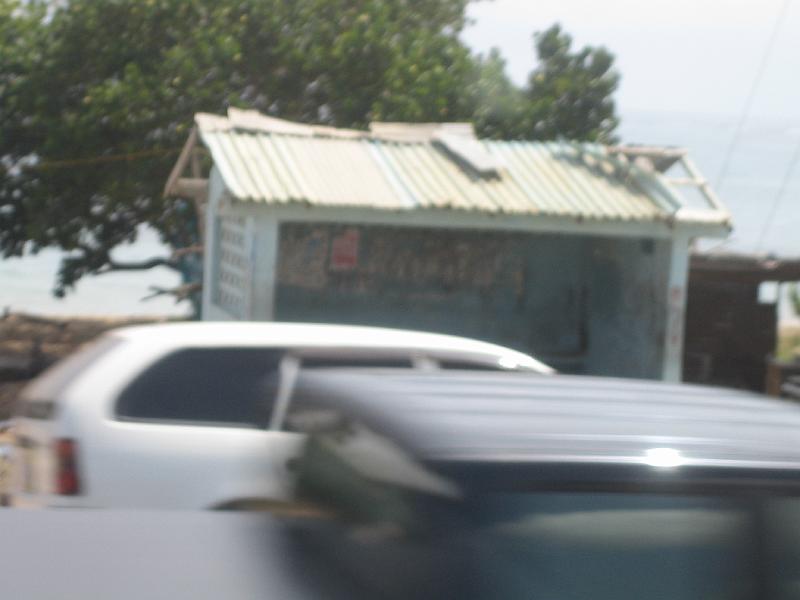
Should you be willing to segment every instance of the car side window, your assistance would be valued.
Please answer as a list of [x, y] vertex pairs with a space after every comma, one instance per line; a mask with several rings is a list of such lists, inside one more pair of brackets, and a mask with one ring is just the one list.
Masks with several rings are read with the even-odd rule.
[[504, 368], [497, 364], [484, 363], [480, 363], [476, 361], [450, 360], [439, 360], [439, 368], [443, 370], [457, 370], [480, 371], [491, 371], [495, 372], [500, 371], [507, 371], [511, 369]]
[[408, 357], [380, 356], [381, 355], [369, 356], [356, 355], [352, 356], [343, 354], [339, 356], [312, 357], [303, 356], [301, 361], [302, 367], [306, 369], [313, 368], [348, 367], [387, 368], [413, 368], [412, 358]]
[[135, 419], [260, 426], [267, 422], [277, 386], [277, 369], [284, 352], [279, 349], [249, 348], [196, 348], [178, 351], [166, 356], [146, 370], [123, 391], [118, 400], [116, 410], [117, 417], [124, 419]]

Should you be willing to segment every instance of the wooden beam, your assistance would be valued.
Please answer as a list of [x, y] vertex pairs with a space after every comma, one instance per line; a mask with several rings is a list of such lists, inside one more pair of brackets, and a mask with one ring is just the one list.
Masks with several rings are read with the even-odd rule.
[[688, 237], [727, 237], [729, 228], [725, 222], [702, 222], [660, 221], [652, 222], [587, 220], [571, 217], [559, 217], [547, 215], [492, 214], [464, 211], [433, 209], [382, 210], [373, 208], [314, 206], [297, 204], [265, 205], [266, 203], [234, 200], [229, 209], [222, 204], [216, 211], [220, 213], [257, 216], [265, 212], [275, 213], [279, 221], [330, 222], [451, 229], [480, 229], [502, 231], [518, 231], [620, 237], [672, 238], [677, 231], [685, 232]]
[[196, 147], [192, 149], [191, 156], [191, 176], [194, 178], [201, 178], [203, 177], [201, 165], [201, 156], [200, 149]]
[[800, 260], [794, 259], [785, 260], [768, 258], [761, 256], [735, 255], [716, 255], [692, 255], [690, 268], [692, 281], [723, 281], [745, 283], [758, 283], [766, 281], [777, 281], [781, 282], [800, 281]]
[[699, 187], [701, 191], [712, 207], [719, 211], [727, 213], [727, 209], [721, 202], [709, 183], [705, 180], [699, 170], [691, 160], [686, 155], [680, 159], [681, 164], [688, 174], [692, 177], [699, 180], [703, 180], [703, 183]]
[[172, 184], [170, 195], [193, 198], [201, 198], [204, 203], [208, 192], [208, 180], [201, 178], [177, 178]]
[[198, 137], [197, 128], [193, 127], [187, 140], [168, 178], [163, 191], [164, 197], [175, 196], [183, 195], [174, 189], [175, 185], [185, 170], [188, 162], [192, 156]]
[[651, 146], [638, 146], [619, 145], [607, 147], [612, 154], [622, 154], [630, 160], [639, 157], [643, 157], [649, 159], [653, 164], [657, 171], [664, 173], [687, 154], [687, 150], [682, 148]]

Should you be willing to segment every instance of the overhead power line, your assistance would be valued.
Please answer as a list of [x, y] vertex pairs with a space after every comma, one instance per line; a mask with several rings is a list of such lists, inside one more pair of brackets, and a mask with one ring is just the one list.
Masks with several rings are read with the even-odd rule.
[[746, 122], [750, 115], [751, 109], [776, 43], [781, 26], [786, 16], [791, 0], [783, 0], [772, 29], [763, 55], [757, 69], [755, 77], [749, 90], [743, 110], [737, 124], [730, 144], [724, 156], [722, 165], [716, 179], [716, 189], [720, 190], [729, 170], [735, 149], [739, 142]]
[[181, 148], [168, 148], [166, 149], [156, 149], [123, 154], [109, 155], [71, 159], [55, 160], [45, 160], [26, 166], [25, 169], [46, 169], [99, 164], [112, 162], [131, 161], [149, 157], [176, 154], [180, 152]]
[[770, 208], [767, 218], [760, 232], [756, 246], [756, 253], [761, 250], [767, 234], [771, 228], [774, 218], [783, 199], [788, 189], [794, 173], [798, 164], [800, 164], [800, 142], [798, 142], [775, 197]]

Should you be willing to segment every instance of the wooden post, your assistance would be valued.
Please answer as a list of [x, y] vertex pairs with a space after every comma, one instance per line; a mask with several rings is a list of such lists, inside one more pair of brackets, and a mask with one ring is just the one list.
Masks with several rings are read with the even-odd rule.
[[[207, 185], [205, 193], [197, 193], [192, 196], [195, 208], [198, 227], [198, 233], [201, 245], [206, 243], [205, 234], [206, 208], [208, 204]], [[191, 168], [192, 178], [196, 179], [203, 180], [203, 176], [201, 168], [201, 162], [199, 153], [200, 149], [195, 145], [191, 152]]]

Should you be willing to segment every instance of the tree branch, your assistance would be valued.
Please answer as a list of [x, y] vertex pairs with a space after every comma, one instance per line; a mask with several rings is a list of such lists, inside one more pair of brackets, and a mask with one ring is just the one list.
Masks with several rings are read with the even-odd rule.
[[194, 282], [178, 286], [174, 288], [164, 288], [157, 286], [150, 286], [149, 289], [153, 292], [141, 300], [147, 300], [166, 295], [170, 295], [175, 297], [175, 302], [177, 303], [188, 298], [193, 294], [200, 291], [202, 288], [202, 284], [198, 282]]
[[198, 244], [187, 247], [179, 248], [174, 250], [171, 256], [172, 260], [180, 258], [187, 255], [196, 254], [200, 254], [203, 252], [204, 248], [202, 244]]
[[145, 270], [160, 266], [166, 266], [172, 268], [176, 268], [174, 261], [169, 257], [158, 257], [140, 261], [122, 262], [109, 259], [108, 265], [99, 271], [98, 274], [101, 274], [113, 271], [122, 271]]
[[178, 262], [180, 258], [189, 255], [202, 253], [203, 249], [203, 245], [195, 245], [184, 248], [177, 249], [168, 257], [155, 257], [150, 259], [139, 261], [117, 261], [108, 257], [107, 262], [107, 266], [97, 272], [102, 274], [114, 271], [124, 271], [145, 270], [160, 266], [164, 266], [178, 271]]

